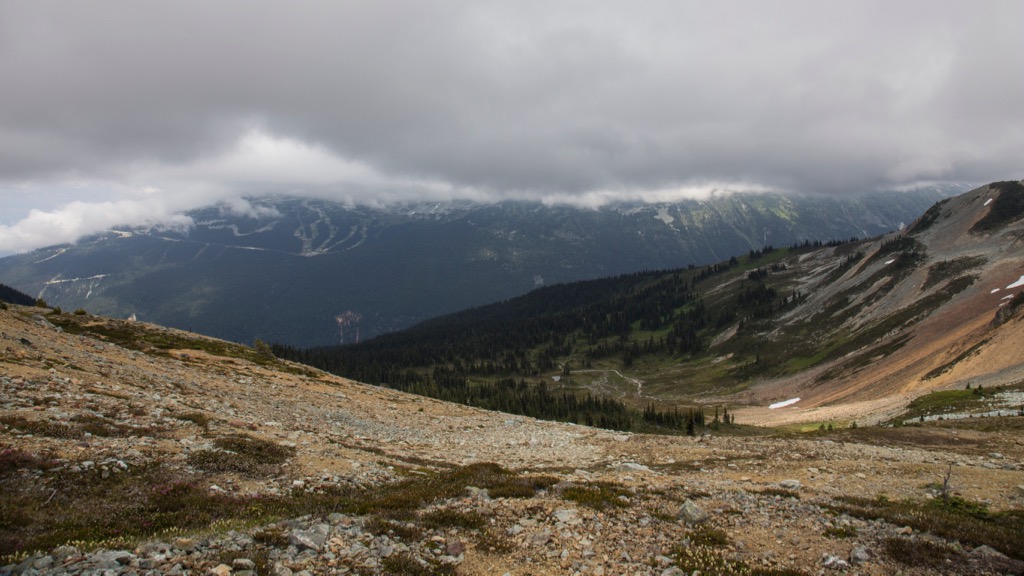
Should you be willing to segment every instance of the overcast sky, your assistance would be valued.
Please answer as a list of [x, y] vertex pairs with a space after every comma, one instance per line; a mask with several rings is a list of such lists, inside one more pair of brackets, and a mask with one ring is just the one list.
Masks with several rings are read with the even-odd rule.
[[489, 200], [520, 198], [594, 206], [617, 199], [664, 200], [718, 189], [847, 194], [948, 181], [978, 183], [1024, 176], [1024, 3], [1018, 0], [942, 1], [680, 1], [655, 2], [523, 0], [407, 1], [42, 1], [0, 0], [0, 250], [21, 250], [67, 241], [114, 225], [163, 222], [187, 224], [176, 212], [222, 200], [245, 212], [243, 198], [274, 192], [313, 195], [359, 203], [458, 198]]

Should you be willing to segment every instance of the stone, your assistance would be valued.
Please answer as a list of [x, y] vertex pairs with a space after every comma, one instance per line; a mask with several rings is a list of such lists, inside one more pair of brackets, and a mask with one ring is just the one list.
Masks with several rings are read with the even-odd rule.
[[1008, 557], [1002, 553], [986, 545], [982, 545], [972, 550], [970, 554], [975, 557], [980, 558], [1004, 560], [1008, 560]]
[[618, 471], [627, 472], [651, 472], [650, 468], [644, 465], [638, 463], [632, 462], [625, 462], [618, 465], [617, 468]]
[[52, 555], [59, 561], [62, 562], [68, 558], [79, 555], [80, 551], [74, 546], [64, 545], [56, 548], [52, 551]]
[[673, 566], [661, 572], [661, 576], [689, 576], [683, 571], [677, 567]]
[[822, 565], [826, 568], [837, 570], [845, 570], [849, 568], [849, 563], [837, 556], [829, 554], [824, 554], [822, 560]]
[[487, 489], [483, 489], [473, 486], [467, 486], [466, 489], [469, 494], [471, 498], [478, 500], [485, 501], [491, 500], [491, 497]]
[[307, 550], [320, 551], [326, 543], [330, 530], [329, 526], [324, 524], [314, 526], [308, 530], [295, 530], [289, 537], [289, 543], [295, 546], [300, 550]]
[[872, 556], [867, 548], [862, 546], [858, 546], [853, 548], [850, 554], [850, 563], [853, 565], [858, 565], [866, 563], [870, 561]]
[[239, 570], [251, 570], [255, 569], [255, 563], [253, 560], [246, 558], [237, 558], [232, 561], [232, 565], [234, 569]]
[[544, 546], [552, 539], [552, 534], [550, 530], [546, 529], [534, 535], [530, 539], [530, 545], [534, 547], [539, 547]]
[[793, 479], [788, 479], [778, 482], [779, 487], [784, 489], [791, 490], [799, 490], [802, 488], [802, 484], [799, 480]]
[[210, 570], [209, 573], [212, 576], [230, 576], [232, 572], [232, 568], [224, 564], [220, 564]]
[[686, 499], [677, 514], [677, 519], [688, 525], [695, 525], [705, 522], [710, 519], [708, 514], [691, 500]]
[[575, 509], [562, 508], [555, 511], [553, 515], [558, 522], [570, 525], [576, 525], [580, 523], [580, 520], [578, 516], [578, 511]]

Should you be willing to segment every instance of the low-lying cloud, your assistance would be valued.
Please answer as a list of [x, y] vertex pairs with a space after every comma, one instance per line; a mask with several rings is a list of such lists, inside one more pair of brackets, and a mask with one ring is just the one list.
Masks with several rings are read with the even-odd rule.
[[405, 201], [466, 199], [484, 202], [517, 199], [595, 207], [614, 201], [664, 201], [730, 190], [844, 194], [913, 187], [922, 182], [977, 182], [1024, 177], [1024, 74], [1024, 44], [1018, 29], [1024, 5], [1010, 0], [881, 2], [754, 1], [690, 2], [462, 2], [304, 2], [292, 5], [236, 0], [200, 5], [116, 0], [70, 4], [44, 1], [0, 4], [0, 239], [0, 250], [23, 250], [73, 239], [112, 226], [164, 222], [183, 226], [181, 211], [218, 202], [243, 214], [256, 209], [242, 199], [269, 194], [302, 194], [373, 206]]

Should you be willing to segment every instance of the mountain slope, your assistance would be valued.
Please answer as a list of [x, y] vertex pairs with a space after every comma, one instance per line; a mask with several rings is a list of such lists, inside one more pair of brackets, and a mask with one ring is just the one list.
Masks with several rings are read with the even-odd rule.
[[904, 428], [869, 427], [794, 435], [682, 437], [616, 433], [464, 407], [352, 382], [268, 357], [254, 349], [148, 324], [10, 305], [0, 317], [0, 574], [161, 573], [357, 574], [638, 574], [649, 576], [684, 573], [813, 574], [851, 564], [861, 574], [1019, 574], [1024, 572], [1024, 520], [1015, 486], [1024, 482], [1023, 417], [926, 423]]
[[[661, 408], [702, 403], [740, 405], [738, 413], [749, 422], [846, 421], [867, 416], [878, 419], [902, 408], [913, 397], [931, 389], [980, 385], [990, 388], [1024, 381], [1024, 356], [1018, 352], [1024, 328], [1020, 278], [1024, 275], [1022, 187], [1016, 182], [991, 184], [934, 206], [908, 230], [874, 239], [825, 246], [752, 251], [746, 256], [704, 268], [645, 273], [545, 288], [516, 299], [447, 316], [356, 346], [305, 351], [281, 349], [280, 353], [352, 377], [484, 406], [492, 406], [480, 390], [504, 378], [542, 379], [557, 390], [587, 391], [642, 407], [654, 401]], [[768, 410], [768, 404], [799, 397], [801, 402], [785, 411]]]
[[670, 204], [615, 206], [592, 210], [524, 203], [415, 205], [383, 209], [355, 208], [325, 201], [288, 198], [253, 200], [255, 209], [241, 216], [219, 206], [189, 213], [195, 224], [190, 230], [123, 230], [0, 260], [0, 280], [66, 309], [84, 308], [99, 314], [142, 319], [244, 342], [260, 339], [304, 346], [349, 342], [402, 328], [439, 315], [520, 295], [538, 286], [640, 271], [709, 263], [767, 245], [787, 245], [804, 241], [873, 236], [911, 222], [938, 199], [963, 190], [949, 188], [869, 195], [852, 199], [736, 194]]

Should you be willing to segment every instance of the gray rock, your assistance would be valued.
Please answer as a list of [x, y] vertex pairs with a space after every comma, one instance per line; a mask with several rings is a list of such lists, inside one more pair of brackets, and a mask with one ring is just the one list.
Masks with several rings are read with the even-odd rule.
[[872, 556], [868, 549], [862, 546], [854, 547], [850, 554], [850, 563], [854, 565], [859, 565], [870, 561]]
[[308, 530], [297, 530], [293, 531], [289, 538], [289, 543], [295, 546], [300, 550], [309, 550], [318, 551], [322, 549], [326, 542], [331, 528], [325, 524], [319, 524]]
[[677, 519], [688, 525], [695, 525], [705, 522], [709, 519], [709, 515], [691, 500], [687, 499], [681, 507], [677, 515]]
[[235, 570], [255, 570], [255, 563], [253, 560], [246, 558], [237, 558], [232, 561], [232, 565]]
[[575, 509], [558, 509], [552, 514], [558, 522], [571, 525], [575, 525], [580, 523], [578, 516], [578, 511]]
[[618, 465], [617, 468], [618, 471], [627, 472], [650, 472], [650, 468], [644, 465], [638, 463], [632, 462], [625, 462]]
[[1008, 560], [1008, 557], [1004, 554], [986, 545], [981, 545], [970, 552], [971, 556], [982, 558], [1004, 560]]
[[661, 576], [687, 576], [687, 574], [678, 567], [673, 566], [665, 570], [661, 573]]
[[850, 567], [849, 563], [837, 556], [829, 554], [824, 554], [822, 560], [822, 565], [826, 568], [837, 570], [845, 570]]
[[778, 483], [779, 487], [789, 490], [799, 490], [802, 488], [802, 484], [799, 480], [793, 479], [787, 479], [781, 481]]
[[551, 530], [546, 529], [530, 537], [530, 545], [534, 547], [539, 547], [544, 546], [551, 541], [552, 535]]
[[119, 551], [98, 552], [93, 555], [93, 560], [98, 568], [105, 569], [117, 569], [123, 566], [129, 565], [136, 556], [126, 551], [121, 550]]
[[80, 551], [74, 546], [64, 545], [56, 548], [52, 551], [52, 555], [59, 561], [62, 562], [68, 558], [80, 555]]
[[467, 486], [466, 489], [469, 494], [471, 498], [478, 500], [485, 501], [491, 500], [491, 497], [487, 489], [483, 489], [473, 486]]

